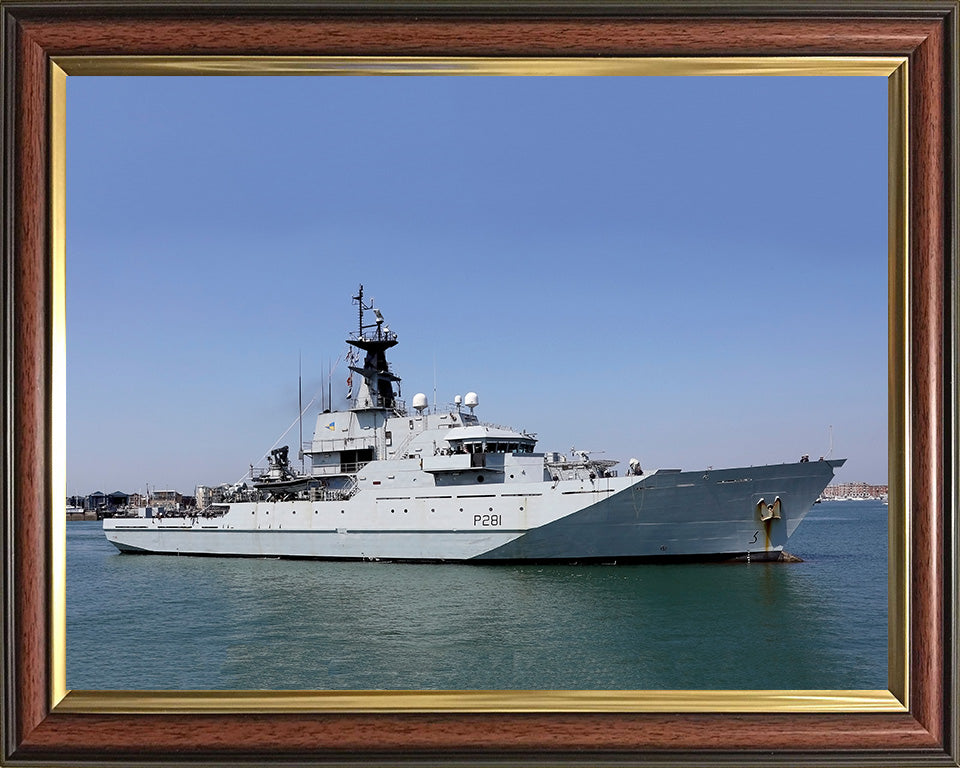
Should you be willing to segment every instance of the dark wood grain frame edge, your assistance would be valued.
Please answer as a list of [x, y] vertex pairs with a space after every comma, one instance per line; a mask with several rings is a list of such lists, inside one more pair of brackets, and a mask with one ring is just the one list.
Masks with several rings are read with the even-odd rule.
[[[50, 710], [44, 685], [48, 653], [46, 600], [50, 577], [46, 561], [48, 493], [46, 480], [49, 456], [48, 386], [46, 373], [49, 368], [48, 344], [50, 322], [46, 311], [49, 297], [49, 272], [46, 257], [46, 183], [44, 97], [44, 51], [23, 38], [14, 17], [3, 8], [3, 82], [5, 88], [3, 146], [4, 195], [3, 257], [4, 291], [4, 402], [6, 451], [3, 482], [5, 557], [4, 582], [5, 657], [4, 670], [10, 682], [4, 681], [4, 749], [9, 751], [29, 734]], [[28, 510], [22, 518], [17, 510]]]
[[947, 132], [945, 145], [948, 155], [945, 165], [944, 191], [947, 215], [944, 222], [945, 257], [948, 261], [944, 273], [944, 375], [947, 399], [945, 403], [948, 433], [944, 442], [946, 452], [943, 470], [943, 486], [947, 495], [945, 508], [954, 512], [947, 516], [945, 529], [946, 575], [943, 608], [946, 619], [944, 623], [943, 646], [946, 650], [944, 677], [945, 695], [952, 699], [952, 712], [948, 706], [943, 718], [946, 749], [956, 763], [960, 764], [960, 12], [957, 6], [945, 19], [945, 45], [944, 58], [946, 70], [943, 81], [946, 94], [944, 117]]
[[[3, 225], [0, 229], [1, 247], [3, 253], [0, 286], [2, 297], [3, 328], [0, 337], [0, 367], [2, 371], [3, 407], [1, 416], [3, 432], [3, 450], [0, 469], [2, 525], [0, 532], [3, 553], [11, 553], [13, 538], [13, 517], [9, 512], [13, 507], [13, 434], [12, 329], [14, 325], [13, 264], [14, 240], [10, 225], [16, 215], [13, 207], [15, 170], [10, 152], [15, 137], [14, 122], [15, 100], [8, 96], [13, 93], [16, 73], [9, 56], [3, 55], [0, 59], [0, 87], [8, 97], [4, 98], [0, 115], [0, 161], [2, 172], [2, 207]], [[14, 580], [14, 563], [12, 557], [4, 557], [1, 588], [3, 619], [2, 637], [3, 647], [2, 692], [0, 718], [4, 730], [0, 739], [0, 761], [16, 749], [15, 726], [16, 655], [12, 652], [16, 622], [12, 599]], [[9, 50], [16, 42], [5, 10], [0, 16], [0, 33], [4, 50]]]
[[[3, 760], [11, 765], [82, 759], [139, 765], [168, 758], [177, 746], [188, 749], [173, 762], [199, 760], [259, 761], [272, 754], [277, 761], [322, 760], [329, 763], [465, 762], [697, 764], [808, 764], [957, 765], [956, 532], [957, 474], [957, 288], [956, 217], [957, 159], [956, 108], [957, 7], [955, 3], [865, 3], [852, 5], [856, 18], [920, 17], [932, 21], [933, 36], [910, 52], [912, 71], [928, 74], [926, 89], [911, 90], [911, 206], [921, 225], [911, 229], [911, 248], [919, 257], [912, 275], [914, 335], [911, 353], [915, 423], [922, 426], [914, 443], [912, 504], [918, 515], [912, 551], [919, 598], [911, 602], [914, 649], [910, 715], [718, 716], [497, 715], [201, 716], [134, 716], [120, 724], [117, 717], [51, 713], [49, 697], [49, 620], [45, 602], [50, 576], [46, 553], [49, 494], [49, 323], [47, 85], [51, 51], [23, 29], [51, 16], [52, 4], [3, 3], [3, 204], [4, 392], [3, 535], [7, 554], [3, 578], [4, 627]], [[90, 12], [130, 13], [128, 4], [59, 3], [53, 15], [61, 19], [88, 18]], [[520, 9], [531, 19], [561, 16], [572, 23], [592, 12], [578, 5], [536, 4]], [[608, 3], [595, 16], [669, 16], [678, 6], [638, 6]], [[438, 18], [457, 11], [468, 17], [489, 15], [489, 5], [447, 4]], [[172, 15], [220, 8], [210, 4], [152, 4]], [[401, 19], [426, 12], [420, 4], [405, 9], [379, 5], [374, 11]], [[784, 12], [839, 13], [839, 5], [791, 4]], [[724, 737], [757, 729], [755, 750]], [[355, 17], [371, 12], [367, 6], [325, 5]], [[839, 728], [854, 734], [845, 740], [812, 738]], [[780, 16], [768, 4], [748, 4], [759, 15]], [[698, 4], [688, 12], [705, 19], [706, 8]], [[243, 13], [255, 15], [259, 6], [243, 3]], [[147, 737], [123, 739], [122, 730]], [[491, 741], [490, 729], [499, 729], [500, 739]], [[712, 734], [714, 749], [702, 736]], [[941, 73], [930, 83], [929, 71]]]

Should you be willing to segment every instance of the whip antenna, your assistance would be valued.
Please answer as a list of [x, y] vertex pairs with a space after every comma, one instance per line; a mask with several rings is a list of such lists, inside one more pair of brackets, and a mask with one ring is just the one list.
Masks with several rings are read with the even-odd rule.
[[302, 350], [298, 350], [298, 404], [299, 436], [299, 456], [301, 460], [301, 474], [303, 474], [305, 469], [303, 447], [303, 438], [302, 417], [303, 413], [302, 398]]

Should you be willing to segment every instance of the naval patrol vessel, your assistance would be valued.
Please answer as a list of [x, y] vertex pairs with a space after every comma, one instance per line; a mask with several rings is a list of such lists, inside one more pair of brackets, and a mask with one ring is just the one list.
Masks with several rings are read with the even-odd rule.
[[780, 560], [787, 542], [845, 459], [831, 459], [735, 468], [688, 471], [672, 469], [645, 470], [632, 458], [621, 476], [615, 462], [574, 451], [568, 454], [536, 452], [536, 434], [481, 422], [475, 412], [479, 399], [471, 391], [444, 410], [428, 406], [425, 394], [414, 395], [411, 410], [399, 399], [399, 378], [390, 368], [385, 353], [399, 342], [373, 303], [365, 301], [362, 286], [353, 300], [358, 306], [359, 328], [348, 337], [350, 377], [360, 377], [348, 410], [319, 412], [312, 441], [301, 443], [302, 469], [291, 464], [288, 445], [271, 451], [267, 467], [250, 470], [249, 481], [211, 491], [212, 502], [200, 509], [104, 519], [105, 537], [124, 553], [440, 562], [624, 562], [683, 559]]

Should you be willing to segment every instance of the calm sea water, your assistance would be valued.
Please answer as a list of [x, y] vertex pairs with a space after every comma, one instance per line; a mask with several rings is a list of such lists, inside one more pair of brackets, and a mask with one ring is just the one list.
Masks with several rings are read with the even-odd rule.
[[887, 688], [887, 507], [877, 501], [816, 504], [787, 548], [805, 561], [793, 564], [574, 566], [477, 566], [326, 562], [120, 555], [103, 537], [98, 521], [67, 524], [67, 686], [76, 689], [879, 689]]

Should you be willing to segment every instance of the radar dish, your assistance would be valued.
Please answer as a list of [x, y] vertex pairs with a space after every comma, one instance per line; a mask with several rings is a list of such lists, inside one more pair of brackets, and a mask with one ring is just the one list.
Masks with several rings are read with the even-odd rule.
[[423, 393], [416, 393], [413, 398], [413, 405], [414, 409], [420, 413], [428, 407], [427, 396]]
[[464, 404], [469, 407], [472, 411], [478, 404], [478, 397], [477, 393], [473, 392], [468, 392], [465, 396], [464, 400]]

